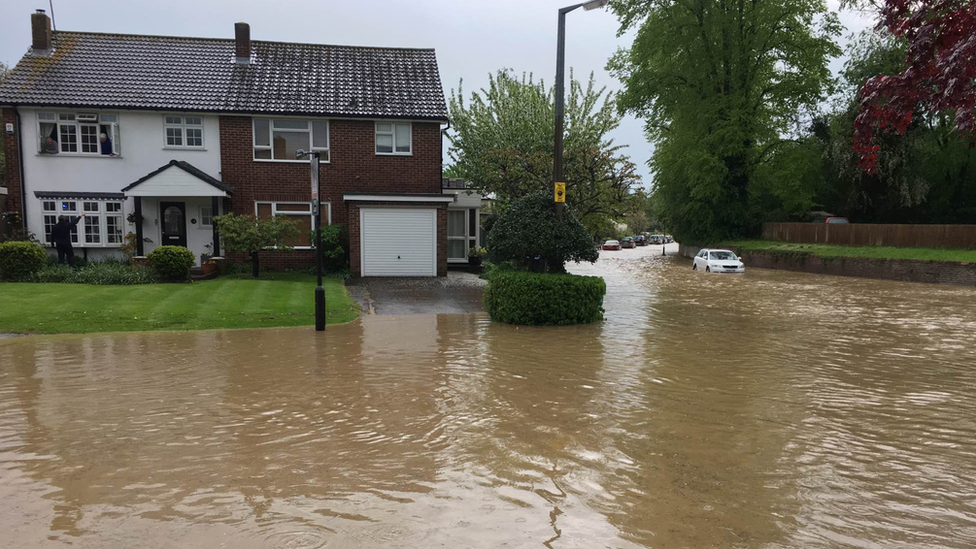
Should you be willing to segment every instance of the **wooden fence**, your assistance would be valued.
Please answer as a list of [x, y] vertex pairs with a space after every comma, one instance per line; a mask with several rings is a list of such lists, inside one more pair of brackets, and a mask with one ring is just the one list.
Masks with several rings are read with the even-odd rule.
[[833, 244], [838, 245], [949, 248], [976, 249], [976, 225], [868, 224], [780, 223], [763, 223], [762, 238], [766, 240], [800, 243]]

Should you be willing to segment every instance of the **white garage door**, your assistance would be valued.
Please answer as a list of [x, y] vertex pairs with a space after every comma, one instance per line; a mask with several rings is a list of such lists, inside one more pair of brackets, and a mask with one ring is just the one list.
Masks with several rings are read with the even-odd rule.
[[436, 209], [378, 208], [361, 208], [360, 214], [362, 256], [362, 276], [436, 276]]

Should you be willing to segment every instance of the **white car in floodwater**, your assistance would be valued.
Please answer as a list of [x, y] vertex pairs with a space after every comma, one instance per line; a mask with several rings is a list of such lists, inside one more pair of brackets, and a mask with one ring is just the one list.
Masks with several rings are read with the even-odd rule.
[[695, 257], [693, 261], [693, 269], [707, 272], [726, 273], [745, 273], [745, 267], [741, 260], [732, 251], [719, 249], [702, 249]]

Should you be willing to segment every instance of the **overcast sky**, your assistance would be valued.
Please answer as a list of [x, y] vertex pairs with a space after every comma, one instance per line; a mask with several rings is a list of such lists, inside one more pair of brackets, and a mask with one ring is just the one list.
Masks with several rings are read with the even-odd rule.
[[[556, 10], [573, 0], [414, 0], [404, 1], [348, 0], [298, 1], [284, 0], [116, 0], [111, 2], [88, 0], [54, 0], [55, 24], [64, 30], [233, 38], [233, 23], [243, 20], [251, 25], [252, 39], [333, 44], [436, 48], [446, 98], [462, 77], [466, 94], [487, 84], [487, 75], [502, 68], [531, 73], [551, 84], [555, 68]], [[566, 61], [581, 80], [593, 70], [599, 83], [615, 90], [619, 85], [605, 70], [606, 60], [620, 47], [629, 45], [627, 37], [617, 38], [617, 20], [606, 10], [586, 12], [579, 10], [568, 15]], [[30, 45], [29, 15], [37, 8], [48, 9], [48, 0], [0, 0], [0, 61], [13, 67]], [[614, 134], [615, 142], [629, 146], [628, 154], [634, 159], [649, 185], [647, 162], [651, 149], [642, 132], [642, 123], [628, 116]], [[863, 16], [849, 12], [840, 14], [849, 32], [858, 32], [871, 23]], [[837, 0], [828, 0], [832, 8], [837, 9]], [[838, 59], [832, 66], [837, 70], [842, 65]]]

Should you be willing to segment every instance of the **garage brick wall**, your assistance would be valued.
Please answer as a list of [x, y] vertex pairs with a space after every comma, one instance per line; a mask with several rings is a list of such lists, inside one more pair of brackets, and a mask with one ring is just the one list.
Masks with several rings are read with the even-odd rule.
[[[435, 122], [412, 122], [412, 156], [375, 155], [375, 122], [371, 120], [330, 120], [329, 129], [331, 162], [320, 164], [321, 201], [331, 203], [332, 223], [345, 223], [349, 218], [349, 209], [341, 197], [347, 193], [370, 193], [385, 194], [441, 192], [441, 141], [440, 124]], [[231, 212], [253, 214], [255, 201], [311, 201], [308, 163], [254, 162], [253, 157], [253, 138], [251, 116], [220, 116], [221, 180], [235, 189], [230, 202]], [[261, 262], [271, 268], [300, 267], [314, 264], [314, 254], [296, 250], [292, 252], [262, 254]], [[354, 232], [350, 226], [350, 235], [357, 234], [357, 245], [349, 246], [358, 253], [358, 225]], [[445, 233], [437, 248], [446, 247], [446, 216]], [[358, 254], [352, 262], [354, 269], [358, 269]]]
[[[437, 207], [437, 224], [437, 276], [446, 276], [448, 264], [446, 251], [447, 243], [447, 208], [446, 204], [430, 203], [411, 203], [407, 205], [395, 202], [372, 202], [367, 204], [370, 206], [426, 208]], [[361, 266], [360, 217], [360, 205], [356, 203], [350, 203], [347, 208], [348, 214], [347, 220], [349, 232], [350, 246], [350, 262], [351, 272], [354, 277], [362, 277]], [[368, 206], [364, 202], [363, 206]]]

